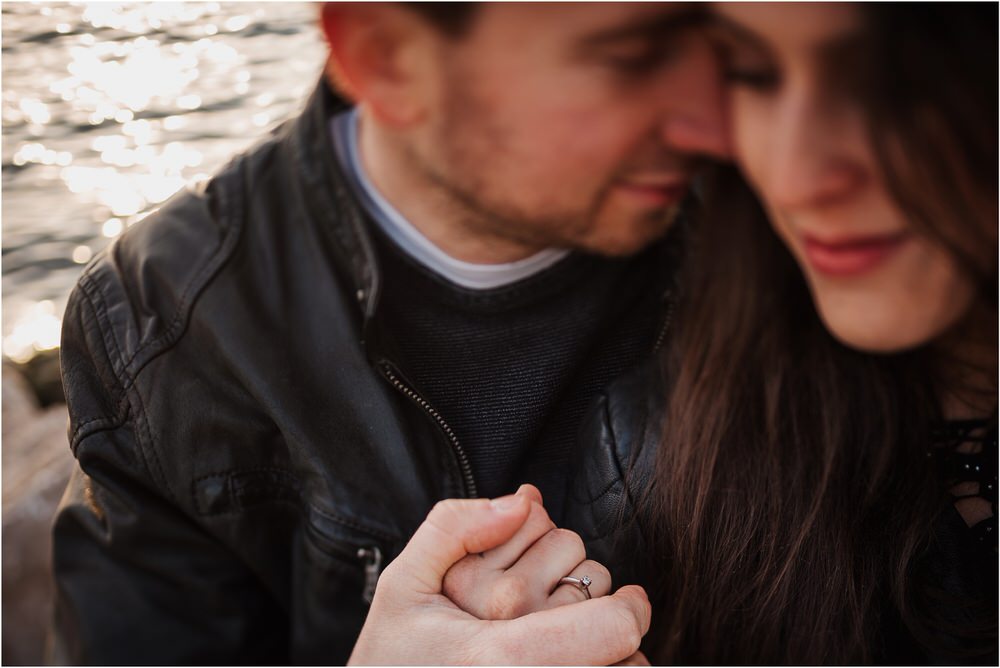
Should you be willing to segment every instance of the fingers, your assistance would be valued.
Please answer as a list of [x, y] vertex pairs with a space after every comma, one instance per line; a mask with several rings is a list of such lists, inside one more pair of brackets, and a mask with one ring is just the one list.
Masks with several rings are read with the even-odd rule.
[[414, 593], [437, 594], [441, 592], [442, 581], [447, 570], [466, 555], [485, 551], [509, 540], [525, 522], [530, 510], [531, 502], [527, 495], [512, 495], [493, 500], [481, 499], [451, 499], [437, 503], [398, 557], [383, 572], [380, 583], [388, 579]]
[[531, 484], [523, 484], [515, 493], [530, 500], [531, 506], [527, 520], [509, 540], [497, 547], [479, 554], [469, 555], [457, 562], [446, 574], [443, 581], [443, 593], [461, 609], [482, 619], [508, 618], [495, 616], [496, 610], [508, 610], [508, 603], [512, 605], [511, 613], [523, 614], [539, 609], [519, 600], [511, 600], [513, 592], [508, 588], [497, 586], [504, 573], [536, 539], [555, 527], [541, 504], [542, 494]]
[[[572, 536], [571, 532], [556, 529], [541, 505], [532, 502], [528, 519], [509, 541], [499, 547], [479, 555], [471, 555], [459, 561], [445, 575], [442, 592], [461, 609], [481, 619], [501, 620], [514, 618], [544, 609], [557, 579], [571, 570], [585, 556], [558, 546], [560, 534], [565, 544], [566, 535]], [[520, 565], [524, 558], [525, 549], [536, 556], [524, 566]], [[550, 560], [543, 569], [536, 568], [533, 562]], [[582, 550], [582, 543], [577, 546], [570, 538], [570, 546]]]
[[574, 532], [564, 529], [553, 529], [537, 540], [507, 572], [506, 577], [518, 579], [533, 583], [532, 590], [537, 591], [541, 601], [545, 601], [557, 586], [559, 580], [571, 572], [586, 559], [586, 551], [582, 539]]
[[[590, 560], [586, 560], [567, 574], [581, 580], [585, 577], [589, 578], [591, 582], [588, 589], [592, 598], [597, 598], [607, 595], [611, 589], [611, 576], [608, 570], [600, 563]], [[579, 585], [573, 584], [562, 584], [557, 586], [543, 606], [547, 609], [587, 600], [587, 596]]]
[[642, 636], [648, 631], [651, 613], [649, 601], [643, 589], [637, 586], [626, 586], [611, 595], [532, 614], [493, 626], [488, 640], [499, 654], [497, 658], [506, 657], [508, 664], [529, 662], [536, 665], [608, 665], [631, 657], [638, 649]]
[[509, 541], [483, 554], [484, 565], [488, 568], [500, 571], [508, 569], [520, 559], [523, 553], [529, 549], [535, 542], [556, 527], [550, 519], [547, 512], [539, 502], [532, 502], [528, 519]]

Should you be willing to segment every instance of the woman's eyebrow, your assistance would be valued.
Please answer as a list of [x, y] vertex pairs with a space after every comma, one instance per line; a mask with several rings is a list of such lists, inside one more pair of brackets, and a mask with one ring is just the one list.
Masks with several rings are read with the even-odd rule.
[[[715, 14], [707, 24], [709, 34], [723, 40], [764, 53], [769, 53], [771, 49], [767, 40], [752, 29], [723, 15]], [[830, 36], [817, 43], [810, 46], [810, 51], [821, 63], [837, 63], [843, 59], [854, 60], [864, 41], [863, 35], [855, 31], [845, 31]]]

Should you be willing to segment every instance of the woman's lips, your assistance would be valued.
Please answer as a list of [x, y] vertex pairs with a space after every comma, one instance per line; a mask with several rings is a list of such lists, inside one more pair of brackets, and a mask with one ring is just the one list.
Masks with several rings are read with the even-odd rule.
[[822, 241], [809, 235], [803, 236], [806, 259], [813, 268], [822, 273], [834, 276], [852, 276], [868, 272], [881, 264], [900, 249], [909, 237], [904, 232], [887, 235], [843, 238]]

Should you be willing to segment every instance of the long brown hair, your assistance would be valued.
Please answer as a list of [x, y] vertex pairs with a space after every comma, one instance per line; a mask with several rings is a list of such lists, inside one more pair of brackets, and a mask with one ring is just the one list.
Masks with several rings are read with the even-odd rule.
[[[849, 663], [878, 661], [883, 631], [894, 626], [932, 644], [930, 630], [951, 622], [972, 646], [996, 652], [996, 608], [988, 602], [969, 601], [961, 619], [937, 619], [933, 577], [921, 577], [921, 557], [932, 538], [934, 521], [951, 500], [928, 462], [932, 425], [940, 419], [940, 358], [930, 347], [893, 355], [869, 355], [842, 346], [824, 329], [795, 260], [772, 231], [754, 197], [735, 172], [720, 169], [705, 199], [709, 204], [693, 230], [673, 340], [664, 357], [664, 372], [669, 379], [664, 442], [657, 454], [654, 482], [640, 506], [661, 577], [651, 593], [654, 601], [653, 659], [664, 663]], [[866, 77], [854, 80], [868, 109], [873, 143], [900, 207], [958, 256], [979, 288], [978, 311], [986, 310], [996, 333], [997, 122], [996, 5], [906, 7], [866, 6], [868, 31]], [[962, 648], [936, 647], [944, 653]]]

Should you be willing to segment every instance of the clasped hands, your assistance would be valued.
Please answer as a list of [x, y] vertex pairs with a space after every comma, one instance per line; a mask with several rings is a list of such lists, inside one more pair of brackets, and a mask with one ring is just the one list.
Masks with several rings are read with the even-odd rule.
[[[612, 579], [604, 565], [586, 559], [583, 543], [575, 533], [555, 527], [544, 509], [539, 491], [526, 484], [516, 494], [496, 499], [453, 499], [438, 503], [401, 553], [381, 574], [368, 617], [348, 663], [356, 665], [517, 665], [607, 665], [619, 662], [635, 665], [648, 665], [638, 648], [650, 622], [650, 605], [642, 587], [626, 586], [609, 595]], [[558, 583], [563, 576], [590, 577], [589, 601], [580, 585]]]

